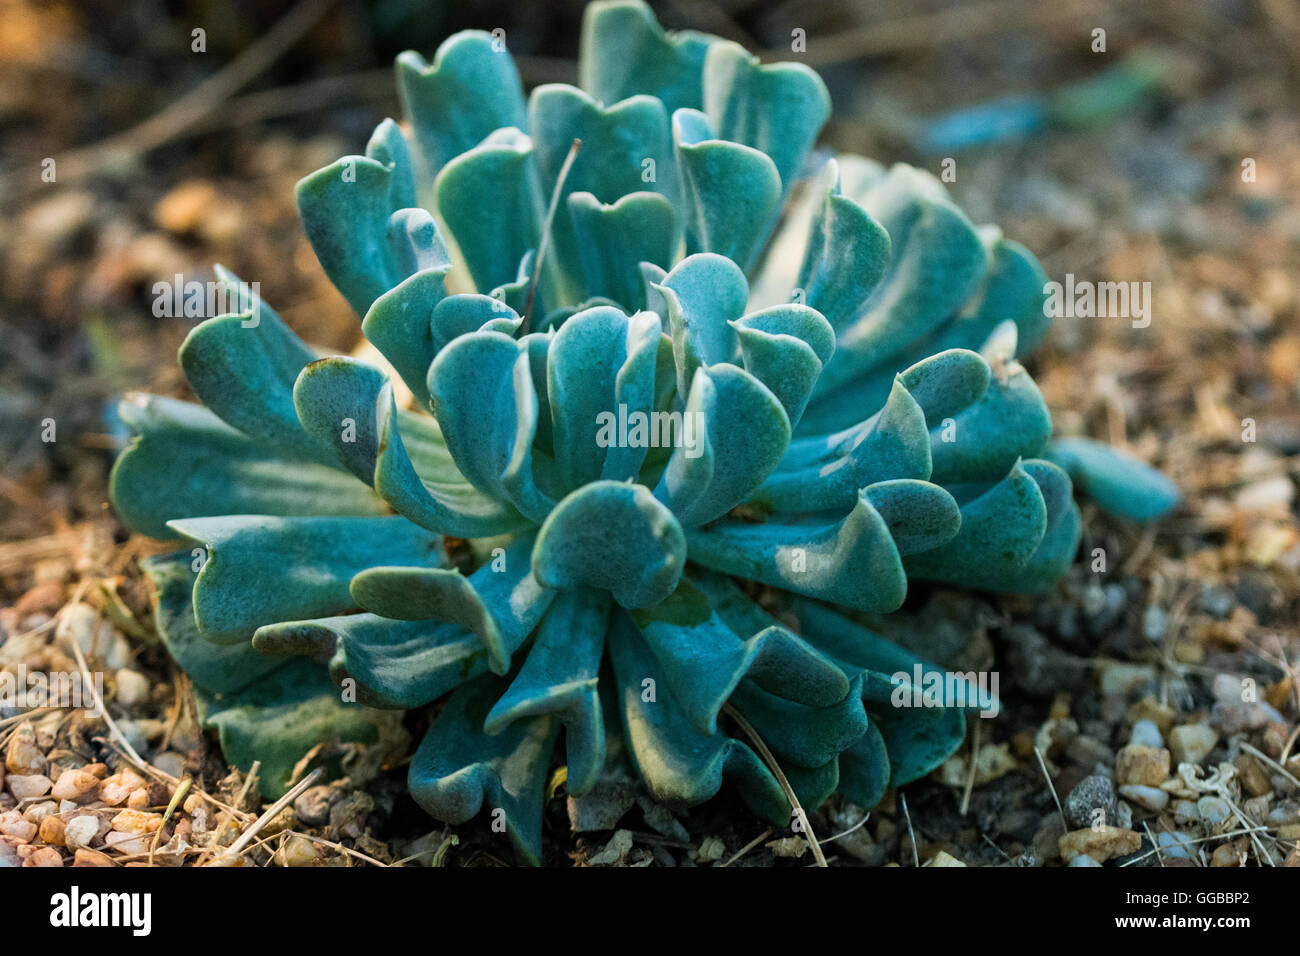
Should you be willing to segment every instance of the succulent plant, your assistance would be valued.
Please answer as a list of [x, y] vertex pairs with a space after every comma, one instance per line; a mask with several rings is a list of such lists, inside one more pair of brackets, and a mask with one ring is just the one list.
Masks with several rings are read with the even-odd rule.
[[1051, 443], [1051, 416], [1018, 358], [1044, 335], [1043, 273], [1034, 257], [993, 228], [975, 228], [934, 177], [917, 169], [813, 152], [831, 103], [819, 76], [800, 63], [761, 65], [736, 44], [696, 32], [664, 33], [644, 4], [617, 0], [588, 7], [581, 44], [581, 88], [544, 84], [526, 98], [511, 59], [493, 35], [468, 31], [447, 39], [431, 64], [412, 52], [396, 60], [405, 125], [383, 121], [360, 156], [348, 156], [300, 181], [301, 220], [319, 261], [391, 368], [316, 353], [230, 272], [216, 270], [239, 307], [193, 328], [179, 357], [199, 405], [148, 395], [124, 401], [122, 415], [136, 435], [112, 473], [112, 501], [132, 529], [182, 546], [145, 564], [158, 589], [158, 625], [234, 764], [263, 761], [264, 790], [281, 793], [302, 753], [320, 740], [368, 740], [386, 730], [374, 714], [442, 703], [408, 771], [414, 800], [449, 824], [497, 810], [521, 859], [538, 862], [548, 773], [562, 759], [571, 795], [630, 765], [655, 799], [676, 808], [709, 800], [727, 777], [756, 814], [786, 824], [792, 803], [745, 727], [763, 740], [803, 807], [814, 808], [835, 791], [864, 806], [939, 765], [966, 731], [961, 699], [907, 711], [890, 705], [900, 677], [937, 670], [869, 629], [863, 616], [897, 610], [912, 578], [1007, 593], [1048, 590], [1073, 560], [1081, 531], [1071, 476], [1110, 510], [1144, 520], [1170, 509], [1178, 496], [1152, 469], [1089, 442]]

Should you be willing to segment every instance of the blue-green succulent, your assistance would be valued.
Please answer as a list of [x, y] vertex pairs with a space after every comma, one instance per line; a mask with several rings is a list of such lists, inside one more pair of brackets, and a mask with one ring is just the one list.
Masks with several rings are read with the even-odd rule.
[[580, 796], [616, 765], [633, 768], [655, 800], [679, 808], [709, 800], [727, 778], [760, 817], [789, 823], [792, 804], [741, 723], [755, 729], [807, 809], [837, 792], [864, 806], [938, 766], [964, 738], [960, 700], [912, 711], [890, 706], [901, 677], [936, 670], [865, 626], [862, 615], [897, 610], [912, 579], [1021, 594], [1050, 589], [1074, 558], [1081, 531], [1071, 478], [1110, 510], [1145, 520], [1169, 510], [1178, 495], [1155, 471], [1086, 441], [1052, 442], [1050, 413], [1018, 358], [1045, 334], [1044, 275], [1034, 256], [993, 228], [974, 226], [929, 173], [813, 149], [831, 103], [821, 79], [802, 63], [761, 64], [736, 44], [697, 32], [664, 33], [643, 3], [614, 0], [587, 8], [577, 86], [543, 84], [527, 95], [499, 36], [470, 31], [448, 38], [430, 64], [413, 52], [396, 60], [404, 123], [384, 120], [364, 150], [303, 178], [296, 192], [303, 225], [322, 267], [357, 314], [386, 367], [311, 349], [237, 277], [217, 268], [237, 307], [192, 329], [179, 358], [200, 405], [147, 395], [122, 404], [135, 438], [113, 468], [112, 501], [131, 528], [181, 546], [145, 564], [157, 587], [159, 631], [192, 681], [232, 763], [262, 760], [265, 790], [282, 792], [303, 752], [319, 741], [374, 739], [375, 709], [436, 711], [408, 771], [414, 800], [446, 823], [497, 810], [521, 859], [540, 860], [542, 812], [553, 767], [565, 765], [568, 792]]

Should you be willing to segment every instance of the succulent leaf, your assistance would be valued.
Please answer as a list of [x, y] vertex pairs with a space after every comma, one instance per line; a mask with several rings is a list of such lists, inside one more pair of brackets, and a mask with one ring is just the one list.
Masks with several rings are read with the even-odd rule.
[[713, 37], [693, 31], [666, 32], [662, 28], [644, 3], [609, 0], [589, 4], [584, 13], [579, 58], [580, 85], [598, 101], [611, 104], [637, 94], [648, 94], [662, 101], [670, 114], [680, 108], [698, 109], [701, 105], [701, 88], [704, 59]]
[[1108, 512], [1135, 521], [1150, 521], [1167, 513], [1178, 505], [1181, 497], [1172, 482], [1137, 458], [1121, 450], [1085, 439], [1075, 438], [1060, 438], [1052, 441], [1045, 454], [1048, 458], [1067, 472], [1076, 485]]
[[512, 59], [505, 53], [502, 42], [483, 31], [463, 31], [443, 42], [431, 63], [412, 50], [399, 55], [396, 62], [397, 84], [404, 114], [413, 129], [426, 181], [431, 180], [449, 161], [476, 146], [497, 129], [510, 128], [526, 129], [526, 112], [522, 86]]

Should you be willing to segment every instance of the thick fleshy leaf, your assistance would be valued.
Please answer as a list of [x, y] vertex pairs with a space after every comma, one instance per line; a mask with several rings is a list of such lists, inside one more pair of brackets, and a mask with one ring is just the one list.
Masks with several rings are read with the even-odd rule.
[[705, 62], [703, 78], [703, 108], [721, 138], [759, 149], [773, 160], [786, 192], [790, 190], [820, 130], [830, 115], [830, 97], [822, 80], [813, 70], [801, 63], [762, 64], [739, 45], [728, 41], [719, 41], [710, 46]]
[[552, 225], [551, 244], [544, 266], [559, 302], [581, 302], [588, 298], [573, 219], [565, 214], [570, 194], [590, 192], [599, 203], [611, 204], [631, 193], [648, 191], [658, 193], [676, 205], [679, 195], [667, 110], [659, 100], [641, 94], [615, 103], [601, 104], [577, 88], [561, 84], [544, 84], [533, 89], [529, 105], [529, 116], [544, 192], [549, 196], [555, 188], [561, 170], [576, 139], [582, 143], [559, 195], [559, 211]]
[[1134, 521], [1151, 521], [1164, 516], [1180, 503], [1180, 495], [1176, 486], [1167, 478], [1129, 453], [1100, 443], [1080, 438], [1062, 438], [1051, 441], [1044, 456], [1065, 470], [1078, 488], [1111, 514]]
[[848, 681], [836, 665], [772, 619], [756, 631], [734, 632], [711, 607], [707, 593], [684, 579], [667, 600], [632, 614], [643, 639], [658, 661], [674, 700], [701, 734], [716, 734], [718, 713], [745, 678], [784, 700], [811, 706], [827, 706], [843, 700], [848, 691]]
[[[914, 548], [921, 542], [943, 543], [953, 538], [960, 520], [956, 504], [943, 489], [921, 481], [899, 480], [872, 485], [861, 492], [852, 511], [841, 521], [831, 524], [812, 519], [786, 524], [756, 524], [724, 523], [704, 531], [688, 531], [689, 559], [720, 571], [861, 610], [893, 611], [904, 601], [907, 583], [900, 557], [900, 543]], [[910, 508], [897, 509], [900, 493], [911, 499]]]
[[299, 181], [295, 190], [302, 225], [326, 273], [359, 315], [365, 316], [376, 299], [413, 274], [428, 269], [443, 270], [450, 261], [432, 216], [416, 206], [409, 154], [405, 150], [405, 141], [395, 124], [389, 119], [376, 130], [364, 156], [347, 156]]
[[598, 307], [579, 312], [565, 322], [551, 340], [546, 356], [546, 396], [552, 427], [548, 436], [555, 450], [556, 475], [567, 490], [598, 479], [623, 480], [636, 478], [652, 444], [658, 446], [662, 437], [654, 427], [656, 366], [662, 333], [658, 315], [645, 311], [629, 317], [616, 308]]
[[1021, 462], [1016, 462], [1008, 474], [985, 493], [961, 506], [961, 527], [956, 537], [943, 547], [910, 555], [906, 560], [907, 572], [914, 577], [994, 590], [1015, 590], [1014, 584], [1042, 542], [1048, 526], [1048, 516], [1043, 495], [1037, 483]]
[[738, 337], [731, 323], [742, 316], [748, 296], [748, 286], [743, 273], [732, 261], [711, 253], [699, 253], [681, 261], [655, 290], [664, 298], [677, 371], [678, 395], [686, 401], [697, 370], [714, 364], [735, 362], [738, 350]]
[[489, 673], [488, 650], [479, 637], [454, 623], [443, 621], [400, 621], [366, 613], [298, 621], [288, 621], [261, 627], [254, 634], [253, 647], [268, 655], [301, 655], [327, 664], [330, 677], [359, 703], [376, 708], [403, 710], [423, 706], [474, 678]]
[[579, 54], [580, 86], [602, 103], [614, 103], [637, 94], [647, 94], [662, 100], [670, 113], [679, 108], [698, 108], [702, 101], [701, 87], [704, 58], [714, 37], [694, 31], [665, 32], [648, 6], [638, 0], [602, 0], [588, 5], [584, 12]]
[[447, 294], [445, 280], [449, 266], [424, 270], [407, 278], [374, 300], [363, 319], [362, 330], [366, 337], [391, 364], [411, 391], [418, 405], [428, 407], [427, 371], [437, 351], [431, 328], [431, 316]]
[[209, 641], [200, 634], [195, 621], [193, 598], [193, 587], [201, 554], [196, 555], [189, 549], [142, 559], [141, 566], [153, 585], [155, 596], [155, 625], [169, 654], [195, 683], [215, 695], [233, 692], [281, 666], [283, 660], [260, 653], [248, 644], [219, 645]]
[[257, 312], [223, 315], [204, 321], [190, 331], [179, 351], [179, 361], [194, 392], [202, 402], [228, 424], [260, 442], [284, 449], [297, 456], [330, 461], [327, 453], [303, 431], [293, 405], [293, 384], [302, 368], [318, 357], [269, 309], [259, 308]]
[[891, 257], [884, 274], [852, 322], [842, 329], [836, 354], [822, 376], [827, 393], [855, 385], [856, 379], [882, 371], [891, 375], [909, 360], [899, 357], [912, 342], [932, 332], [952, 316], [973, 291], [987, 264], [986, 252], [973, 225], [948, 198], [941, 184], [929, 174], [901, 165], [893, 168], [858, 199], [858, 204], [887, 230], [891, 243]]
[[[835, 762], [838, 755], [866, 732], [868, 721], [862, 700], [861, 677], [843, 680], [844, 693], [838, 701], [820, 708], [793, 701], [765, 690], [752, 680], [741, 681], [731, 703], [755, 728], [766, 745], [778, 755], [780, 766], [814, 770]], [[830, 795], [838, 778], [836, 769], [830, 788], [809, 801], [813, 809]], [[828, 667], [835, 667], [824, 658]]]
[[380, 737], [374, 715], [359, 705], [343, 703], [337, 689], [323, 670], [311, 660], [291, 661], [236, 692], [219, 697], [195, 688], [204, 725], [218, 729], [223, 753], [230, 764], [247, 772], [255, 761], [261, 763], [259, 781], [264, 798], [276, 799], [287, 790], [295, 766], [312, 748], [330, 741], [372, 743]]
[[604, 716], [598, 691], [598, 677], [609, 617], [609, 597], [596, 589], [580, 589], [560, 593], [546, 613], [519, 672], [485, 719], [484, 730], [493, 735], [520, 718], [553, 714], [564, 724], [568, 773], [566, 787], [570, 794], [581, 796], [594, 785], [606, 761]]
[[889, 785], [891, 770], [889, 753], [879, 729], [873, 721], [868, 720], [867, 729], [860, 738], [839, 754], [840, 776], [838, 790], [847, 800], [867, 809], [874, 807], [883, 797]]
[[[522, 323], [522, 318], [509, 304], [499, 298], [481, 294], [457, 294], [444, 299], [432, 310], [431, 325], [435, 351], [440, 351], [460, 336], [479, 331], [494, 331], [513, 337]], [[427, 381], [428, 371], [427, 364], [423, 374]]]
[[178, 518], [228, 514], [307, 515], [380, 515], [388, 510], [382, 501], [354, 477], [329, 466], [285, 457], [278, 449], [265, 447], [231, 428], [202, 406], [138, 393], [121, 402], [118, 414], [137, 436], [114, 463], [109, 484], [110, 499], [122, 520], [136, 531], [161, 540], [176, 537], [166, 522]]
[[170, 523], [171, 528], [208, 552], [194, 587], [195, 620], [204, 636], [217, 643], [229, 644], [249, 641], [257, 627], [278, 621], [344, 613], [357, 607], [348, 592], [352, 576], [373, 565], [406, 563], [436, 566], [446, 561], [440, 539], [401, 517], [363, 518], [282, 518], [252, 515], [180, 519]]
[[776, 824], [789, 822], [790, 807], [780, 786], [756, 754], [747, 745], [725, 734], [701, 734], [667, 688], [667, 679], [655, 657], [628, 618], [616, 613], [608, 640], [617, 685], [619, 710], [629, 755], [654, 800], [672, 807], [688, 807], [712, 798], [720, 788], [725, 773], [754, 812]]
[[539, 414], [538, 398], [533, 385], [527, 346], [500, 332], [482, 331], [455, 338], [438, 356], [428, 374], [433, 412], [458, 468], [476, 489], [495, 500], [508, 501], [531, 520], [540, 524], [555, 502], [535, 485], [533, 471], [533, 446]]
[[940, 483], [998, 481], [1017, 459], [1035, 457], [1042, 452], [1051, 435], [1051, 417], [1039, 390], [1025, 370], [1014, 359], [1001, 364], [979, 399], [950, 417], [950, 423], [932, 424], [932, 480]]
[[[961, 744], [965, 735], [965, 717], [957, 699], [943, 696], [922, 707], [900, 707], [898, 702], [912, 700], [912, 681], [916, 672], [946, 679], [944, 672], [849, 619], [818, 603], [799, 601], [796, 610], [805, 639], [842, 663], [851, 673], [863, 676], [863, 692], [871, 719], [888, 753], [891, 785], [902, 786], [926, 775], [946, 760]], [[841, 755], [845, 796], [868, 807], [880, 787], [879, 769], [871, 762], [879, 751], [869, 730], [854, 748]], [[954, 685], [945, 679], [939, 682], [945, 693]]]
[[[523, 523], [519, 515], [505, 502], [483, 494], [464, 480], [438, 434], [420, 435], [419, 419], [398, 414], [390, 382], [381, 371], [354, 359], [338, 357], [317, 361], [303, 370], [293, 391], [296, 409], [305, 430], [319, 442], [333, 447], [347, 468], [360, 479], [371, 484], [390, 507], [422, 527], [457, 536], [488, 536], [509, 531]], [[412, 450], [417, 451], [427, 479], [417, 471], [397, 425], [412, 432]]]
[[834, 329], [842, 329], [858, 314], [869, 295], [884, 273], [891, 256], [891, 239], [885, 228], [853, 200], [841, 194], [838, 166], [832, 159], [824, 176], [829, 180], [820, 207], [815, 214], [797, 283], [801, 295], [799, 300], [822, 313]]
[[790, 422], [779, 400], [756, 377], [733, 365], [723, 364], [698, 368], [682, 417], [682, 431], [687, 440], [675, 448], [654, 495], [669, 507], [684, 527], [694, 527], [717, 519], [750, 496], [779, 463], [789, 444]]
[[542, 815], [547, 773], [560, 722], [550, 715], [520, 718], [493, 736], [482, 730], [493, 703], [505, 688], [501, 680], [487, 676], [458, 689], [438, 715], [412, 759], [407, 781], [412, 797], [432, 816], [452, 825], [466, 822], [484, 808], [494, 813], [500, 811], [508, 838], [520, 860], [535, 865], [541, 863]]
[[779, 214], [783, 194], [780, 176], [771, 159], [759, 150], [719, 138], [705, 114], [696, 110], [679, 110], [672, 115], [675, 151], [680, 170], [688, 253], [710, 252], [725, 256], [747, 271], [753, 266]]
[[478, 636], [488, 652], [489, 667], [495, 674], [506, 674], [513, 654], [523, 644], [548, 609], [556, 593], [536, 579], [528, 562], [535, 543], [532, 535], [522, 535], [467, 578], [458, 571], [424, 567], [396, 567], [372, 566], [358, 573], [351, 583], [351, 596], [365, 610], [398, 620], [430, 620], [449, 621]]
[[1036, 258], [1020, 244], [1004, 238], [996, 227], [982, 226], [978, 230], [987, 253], [988, 266], [977, 290], [950, 322], [934, 336], [919, 343], [917, 349], [927, 354], [947, 348], [961, 348], [979, 350], [992, 332], [1000, 323], [1010, 320], [1016, 325], [1018, 341], [1014, 356], [1024, 356], [1040, 342], [1050, 323], [1050, 317], [1044, 310], [1046, 275]]
[[447, 162], [437, 177], [434, 187], [439, 215], [446, 224], [478, 290], [485, 292], [514, 280], [522, 257], [538, 245], [544, 211], [542, 189], [532, 157], [532, 140], [516, 128], [497, 130], [474, 147]]
[[834, 333], [826, 319], [813, 308], [791, 303], [751, 313], [731, 323], [737, 334], [745, 369], [765, 385], [781, 402], [792, 425], [797, 423], [812, 393], [821, 370], [834, 352]]
[[860, 427], [821, 439], [794, 443], [779, 467], [760, 487], [751, 500], [770, 511], [805, 513], [852, 508], [862, 487], [891, 478], [927, 479], [931, 474], [930, 439], [923, 410], [900, 380], [896, 382], [884, 408]]
[[1043, 497], [1047, 518], [1047, 527], [1040, 545], [1015, 581], [1006, 583], [1005, 590], [1021, 593], [1038, 593], [1051, 590], [1067, 571], [1075, 556], [1082, 533], [1082, 523], [1078, 507], [1073, 499], [1073, 487], [1068, 475], [1056, 465], [1048, 461], [1029, 460], [1022, 463], [1025, 470], [1035, 480]]
[[986, 394], [993, 377], [988, 362], [977, 353], [962, 349], [953, 349], [933, 354], [903, 371], [898, 378], [925, 412], [927, 425], [932, 429], [942, 424], [944, 419], [954, 416], [974, 405]]
[[533, 572], [539, 582], [553, 588], [593, 587], [608, 590], [621, 606], [635, 608], [651, 606], [673, 592], [685, 565], [686, 547], [682, 528], [673, 514], [642, 485], [604, 480], [586, 484], [563, 499], [543, 523], [532, 557]]
[[483, 31], [463, 31], [442, 42], [431, 64], [413, 50], [402, 53], [396, 60], [397, 85], [403, 111], [413, 130], [425, 180], [430, 181], [449, 161], [482, 142], [491, 132], [506, 127], [525, 129], [526, 115], [522, 86], [512, 59], [500, 41]]
[[941, 765], [958, 750], [965, 738], [966, 728], [966, 715], [958, 708], [949, 708], [933, 711], [935, 719], [926, 719], [924, 711], [913, 710], [903, 711], [884, 707], [871, 709], [870, 714], [881, 735], [890, 758], [891, 782], [894, 787], [904, 786], [925, 776]]
[[573, 192], [566, 200], [588, 297], [607, 297], [630, 311], [644, 306], [644, 289], [641, 268], [643, 262], [666, 266], [671, 264], [679, 232], [675, 211], [667, 198], [655, 192], [632, 192], [609, 204], [601, 203], [590, 192]]

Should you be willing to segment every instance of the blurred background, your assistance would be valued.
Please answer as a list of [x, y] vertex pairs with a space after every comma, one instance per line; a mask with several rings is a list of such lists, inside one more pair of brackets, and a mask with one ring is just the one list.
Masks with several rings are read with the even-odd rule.
[[[948, 174], [949, 188], [976, 222], [995, 222], [1039, 256], [1050, 278], [1150, 282], [1150, 326], [1135, 329], [1129, 319], [1060, 319], [1030, 364], [1062, 434], [1084, 434], [1123, 446], [1168, 472], [1187, 494], [1180, 513], [1152, 528], [1111, 524], [1086, 505], [1084, 547], [1114, 555], [1103, 590], [1082, 564], [1050, 603], [1001, 600], [956, 614], [999, 640], [1010, 680], [1037, 703], [1012, 695], [1009, 736], [1038, 816], [998, 825], [1025, 843], [1053, 810], [1024, 740], [1047, 712], [1045, 701], [1102, 668], [1101, 694], [1063, 707], [1103, 741], [1123, 722], [1107, 710], [1105, 661], [1136, 660], [1176, 680], [1161, 686], [1188, 710], [1209, 700], [1182, 678], [1226, 671], [1258, 674], [1274, 707], [1290, 707], [1300, 649], [1300, 542], [1294, 497], [1300, 470], [1300, 5], [1291, 0], [782, 0], [652, 0], [665, 27], [699, 29], [740, 41], [767, 59], [800, 59], [823, 73], [835, 104], [826, 145]], [[360, 152], [377, 121], [398, 114], [390, 63], [406, 47], [428, 54], [458, 28], [503, 29], [527, 84], [574, 80], [582, 2], [499, 0], [0, 0], [0, 636], [56, 611], [78, 581], [111, 580], [107, 607], [148, 608], [133, 562], [137, 550], [106, 505], [107, 470], [124, 437], [110, 409], [131, 388], [187, 396], [174, 352], [197, 318], [154, 316], [152, 286], [178, 275], [207, 281], [215, 261], [260, 284], [263, 297], [309, 342], [347, 352], [360, 343], [359, 321], [325, 278], [295, 218], [293, 183], [341, 155]], [[956, 801], [916, 799], [939, 832]], [[1287, 760], [1296, 736], [1259, 745]], [[1091, 770], [1096, 754], [1081, 752], [1074, 779]], [[998, 858], [972, 836], [964, 852]], [[1049, 658], [1061, 666], [1044, 677], [1035, 667]], [[1003, 789], [1002, 803], [1015, 809], [1022, 797]]]

